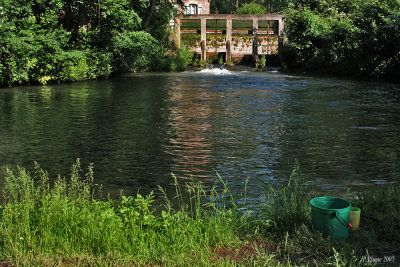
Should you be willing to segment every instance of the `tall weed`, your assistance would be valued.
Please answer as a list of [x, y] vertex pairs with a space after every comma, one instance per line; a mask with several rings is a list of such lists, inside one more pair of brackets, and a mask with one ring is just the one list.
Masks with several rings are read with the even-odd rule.
[[278, 187], [267, 184], [265, 190], [266, 200], [265, 204], [261, 209], [261, 214], [265, 217], [271, 219], [274, 228], [284, 232], [288, 231], [291, 232], [293, 231], [303, 224], [308, 225], [310, 224], [310, 208], [309, 201], [316, 196], [316, 191], [305, 183], [305, 179], [297, 163], [292, 171], [286, 185]]
[[[177, 195], [182, 201], [176, 210], [167, 201], [164, 207], [154, 205], [154, 195], [121, 196], [121, 200], [97, 200], [95, 196], [97, 191], [93, 183], [93, 166], [90, 165], [86, 175], [81, 175], [82, 170], [78, 159], [71, 169], [70, 179], [58, 177], [54, 184], [50, 183], [48, 174], [37, 165], [33, 176], [20, 167], [15, 171], [8, 170], [4, 188], [4, 206], [1, 211], [0, 226], [0, 234], [2, 258], [15, 265], [52, 265], [65, 262], [76, 264], [89, 263], [128, 265], [187, 265], [189, 258], [195, 265], [203, 265], [211, 259], [211, 248], [222, 246], [236, 246], [240, 241], [239, 235], [240, 227], [246, 224], [246, 218], [239, 220], [238, 214], [231, 210], [216, 209], [216, 205], [206, 205], [203, 200], [204, 190], [200, 184], [193, 183], [185, 185], [185, 194], [177, 183]], [[183, 202], [183, 194], [189, 195], [189, 203]]]

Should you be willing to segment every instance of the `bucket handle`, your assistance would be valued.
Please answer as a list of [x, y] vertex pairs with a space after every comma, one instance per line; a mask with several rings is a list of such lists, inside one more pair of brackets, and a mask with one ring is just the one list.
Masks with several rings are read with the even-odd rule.
[[352, 224], [343, 219], [340, 215], [338, 211], [335, 211], [337, 217], [341, 219], [342, 220], [342, 224], [343, 223], [349, 227], [350, 228], [354, 227], [352, 225]]

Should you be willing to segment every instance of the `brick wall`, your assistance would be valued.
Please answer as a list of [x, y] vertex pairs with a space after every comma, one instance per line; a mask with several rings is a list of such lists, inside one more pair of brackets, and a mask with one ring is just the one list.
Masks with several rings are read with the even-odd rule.
[[185, 3], [193, 4], [202, 5], [202, 14], [210, 14], [210, 0], [184, 0]]
[[[201, 5], [202, 14], [210, 14], [210, 0], [183, 0], [183, 1], [185, 4], [187, 6], [192, 4], [197, 5], [197, 10], [199, 10]], [[175, 3], [173, 2], [176, 2], [172, 0], [171, 2]]]

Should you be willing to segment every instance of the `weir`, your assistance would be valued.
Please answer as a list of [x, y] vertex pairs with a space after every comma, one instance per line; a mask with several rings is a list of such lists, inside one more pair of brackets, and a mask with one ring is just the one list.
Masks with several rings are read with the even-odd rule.
[[209, 56], [214, 56], [224, 57], [226, 63], [234, 62], [238, 63], [246, 56], [252, 56], [253, 63], [258, 63], [260, 55], [281, 55], [284, 37], [284, 14], [278, 14], [249, 15], [229, 14], [209, 14], [207, 15], [182, 15], [175, 18], [175, 43], [178, 48], [184, 45], [193, 52], [201, 55], [201, 60], [206, 61]]

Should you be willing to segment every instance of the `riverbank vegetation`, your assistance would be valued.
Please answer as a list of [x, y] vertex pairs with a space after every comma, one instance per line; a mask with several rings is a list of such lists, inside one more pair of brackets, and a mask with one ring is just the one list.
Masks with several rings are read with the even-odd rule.
[[355, 76], [380, 78], [398, 80], [400, 79], [400, 2], [391, 0], [327, 0], [319, 1], [288, 0], [284, 1], [270, 0], [243, 1], [231, 0], [226, 1], [216, 0], [211, 2], [213, 10], [217, 10], [221, 13], [249, 13], [258, 14], [258, 10], [264, 9], [269, 13], [282, 13], [286, 14], [285, 31], [287, 39], [283, 53], [284, 69], [291, 70]]
[[382, 1], [369, 0], [367, 1], [309, 1], [305, 4], [295, 3], [287, 10], [287, 20], [288, 26], [286, 31], [289, 42], [285, 55], [285, 60], [290, 69], [301, 69], [309, 71], [320, 70], [327, 73], [353, 75], [400, 80], [400, 2], [388, 0]]
[[[61, 0], [42, 1], [2, 0], [0, 4], [0, 86], [8, 86], [22, 84], [74, 81], [109, 77], [114, 73], [126, 72], [183, 70], [192, 59], [184, 48], [175, 53], [173, 41], [169, 39], [170, 31], [169, 24], [174, 10], [170, 0], [129, 0], [83, 1]], [[370, 0], [340, 0], [309, 1], [296, 0], [278, 1], [216, 0], [211, 2], [212, 12], [227, 13], [283, 13], [287, 15], [286, 24], [287, 43], [283, 52], [284, 69], [321, 72], [393, 79], [400, 79], [400, 1], [386, 0], [382, 1]]]
[[167, 26], [173, 10], [170, 1], [156, 0], [149, 1], [145, 0], [70, 1], [64, 0], [40, 1], [2, 0], [0, 4], [0, 86], [20, 84], [73, 81], [108, 77], [113, 73], [142, 71], [181, 70], [185, 59], [180, 57], [186, 51], [181, 51], [172, 55], [168, 54], [168, 40], [169, 30]]
[[73, 266], [79, 265], [158, 266], [248, 266], [293, 266], [302, 264], [335, 266], [372, 264], [380, 261], [395, 265], [400, 261], [400, 232], [395, 225], [399, 223], [400, 183], [399, 178], [392, 186], [366, 188], [363, 193], [352, 193], [352, 203], [373, 217], [379, 218], [379, 222], [361, 219], [360, 231], [350, 233], [349, 241], [334, 243], [313, 232], [311, 227], [309, 200], [317, 195], [316, 191], [306, 184], [297, 166], [284, 186], [265, 186], [265, 199], [255, 208], [246, 208], [246, 200], [235, 201], [226, 182], [222, 179], [213, 189], [207, 189], [195, 181], [181, 185], [176, 182], [176, 199], [164, 198], [161, 202], [156, 200], [153, 194], [145, 196], [122, 196], [117, 201], [102, 196], [93, 179], [93, 167], [89, 166], [87, 174], [82, 176], [79, 161], [73, 166], [69, 180], [59, 177], [54, 184], [49, 182], [49, 175], [37, 166], [32, 174], [21, 168], [7, 172], [3, 193], [3, 203], [0, 216], [0, 246], [2, 265], [31, 265], [46, 266], [50, 265]]

